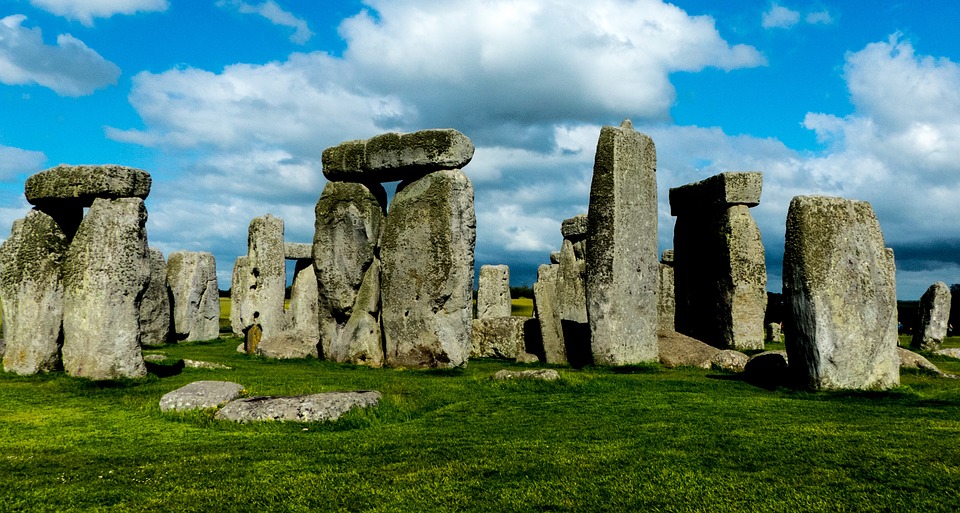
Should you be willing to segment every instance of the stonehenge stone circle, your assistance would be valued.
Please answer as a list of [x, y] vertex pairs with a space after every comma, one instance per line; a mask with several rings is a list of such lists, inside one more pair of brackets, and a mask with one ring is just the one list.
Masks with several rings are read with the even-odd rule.
[[471, 346], [472, 298], [476, 228], [473, 186], [461, 170], [440, 170], [400, 184], [390, 206], [383, 230], [381, 253], [382, 263], [382, 318], [386, 363], [395, 366], [456, 367], [467, 363]]
[[62, 327], [64, 290], [61, 272], [61, 264], [68, 247], [66, 236], [52, 217], [34, 208], [25, 217], [14, 221], [10, 236], [0, 248], [0, 297], [2, 304], [5, 347], [3, 354], [3, 370], [20, 374], [33, 374], [58, 370], [61, 366]]
[[596, 364], [618, 366], [658, 360], [657, 319], [657, 292], [658, 282], [656, 152], [652, 139], [633, 130], [630, 121], [624, 121], [620, 127], [605, 126], [601, 130], [597, 148], [589, 202], [586, 265], [586, 295], [593, 359]]
[[946, 337], [952, 297], [949, 287], [942, 281], [930, 286], [920, 299], [919, 310], [919, 323], [912, 338], [911, 346], [916, 349], [934, 351], [939, 350], [943, 340]]
[[885, 248], [880, 226], [869, 203], [841, 198], [818, 196], [799, 196], [792, 199], [788, 212], [783, 270], [783, 294], [788, 313], [784, 326], [790, 373], [797, 384], [815, 389], [885, 389], [899, 385], [899, 372], [894, 260], [891, 251]]
[[534, 306], [535, 316], [539, 323], [546, 364], [564, 364], [568, 363], [562, 327], [557, 301], [557, 287], [559, 264], [544, 264], [539, 267], [537, 281], [533, 284], [534, 298]]
[[719, 174], [698, 182], [670, 189], [671, 214], [677, 217], [674, 234], [675, 257], [674, 262], [676, 307], [675, 314], [675, 330], [721, 348], [740, 349], [762, 349], [764, 342], [764, 321], [766, 306], [766, 272], [763, 246], [758, 226], [748, 210], [759, 203], [762, 186], [762, 174], [757, 172], [729, 172]]
[[[141, 344], [145, 346], [162, 345], [170, 340], [172, 316], [171, 294], [167, 282], [167, 266], [161, 250], [148, 247], [148, 259], [150, 267], [150, 274], [140, 307], [140, 322]], [[219, 320], [219, 304], [218, 306], [217, 316]]]
[[477, 299], [477, 319], [504, 317], [510, 317], [512, 310], [510, 288], [509, 267], [505, 265], [483, 265], [480, 270]]
[[216, 339], [219, 335], [219, 293], [214, 256], [208, 252], [197, 252], [177, 251], [169, 254], [167, 266], [167, 282], [171, 291], [174, 340], [180, 341], [195, 341]]
[[673, 250], [663, 250], [658, 268], [659, 272], [658, 291], [658, 330], [675, 331], [675, 325], [674, 321], [676, 309], [675, 286], [675, 274], [673, 265], [674, 259], [674, 254]]
[[139, 319], [140, 303], [150, 275], [145, 226], [147, 215], [142, 198], [124, 198], [112, 199], [96, 198], [80, 224], [63, 261], [64, 304], [62, 360], [64, 368], [69, 375], [99, 380], [146, 376], [146, 370], [141, 352]]
[[471, 140], [459, 131], [452, 129], [430, 129], [407, 134], [389, 133], [379, 135], [367, 140], [349, 141], [323, 151], [322, 160], [324, 176], [331, 181], [372, 183], [414, 179], [431, 172], [447, 169], [460, 169], [467, 165], [473, 157], [475, 149]]

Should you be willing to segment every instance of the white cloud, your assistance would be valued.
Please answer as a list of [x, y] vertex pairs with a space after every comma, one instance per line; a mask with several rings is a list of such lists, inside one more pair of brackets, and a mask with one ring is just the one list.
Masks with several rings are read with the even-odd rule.
[[797, 24], [800, 20], [800, 13], [777, 4], [772, 4], [769, 10], [763, 13], [762, 18], [762, 26], [765, 28], [790, 28]]
[[57, 46], [44, 45], [41, 29], [22, 27], [26, 17], [22, 15], [11, 15], [0, 19], [0, 82], [13, 85], [38, 84], [49, 88], [62, 96], [81, 96], [90, 94], [97, 89], [116, 83], [121, 71], [116, 65], [106, 60], [79, 40], [68, 34], [62, 34], [57, 37]]
[[20, 175], [26, 173], [34, 173], [40, 170], [41, 166], [46, 162], [47, 158], [42, 152], [32, 151], [6, 146], [0, 145], [0, 182], [15, 179]]
[[808, 13], [805, 17], [805, 21], [809, 24], [822, 24], [826, 25], [831, 24], [834, 22], [833, 18], [829, 11], [823, 10]]
[[123, 14], [130, 15], [139, 12], [156, 12], [165, 11], [168, 7], [168, 0], [30, 0], [31, 4], [50, 13], [70, 19], [79, 21], [88, 26], [93, 25], [93, 18], [108, 18], [116, 14]]
[[256, 14], [277, 25], [295, 29], [290, 38], [291, 42], [302, 45], [308, 42], [314, 35], [310, 29], [306, 21], [283, 9], [273, 0], [269, 0], [260, 4], [252, 4], [239, 0], [218, 0], [217, 5], [221, 7], [228, 6], [233, 8], [244, 14]]

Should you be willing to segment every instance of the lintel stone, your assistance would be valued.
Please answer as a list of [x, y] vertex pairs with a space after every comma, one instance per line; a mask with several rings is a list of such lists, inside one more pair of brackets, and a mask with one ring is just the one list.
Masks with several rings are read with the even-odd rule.
[[588, 232], [588, 219], [587, 214], [580, 214], [578, 215], [563, 221], [561, 227], [561, 233], [564, 239], [568, 239], [574, 242], [585, 239]]
[[684, 215], [692, 211], [700, 211], [706, 208], [726, 208], [736, 205], [745, 205], [752, 207], [759, 204], [762, 188], [762, 172], [725, 172], [710, 177], [701, 181], [670, 189], [669, 198], [672, 216]]
[[284, 243], [284, 256], [286, 260], [312, 260], [313, 245], [306, 243]]
[[455, 129], [430, 129], [406, 134], [392, 133], [382, 134], [366, 140], [349, 141], [324, 150], [322, 156], [323, 173], [328, 180], [355, 182], [387, 182], [415, 178], [427, 173], [444, 169], [459, 169], [468, 164], [474, 155], [475, 147], [469, 138]]
[[147, 172], [139, 169], [116, 165], [66, 165], [62, 164], [38, 173], [28, 178], [25, 184], [25, 196], [30, 203], [39, 206], [62, 201], [77, 203], [83, 207], [89, 207], [96, 198], [114, 199], [132, 197], [145, 199], [150, 191], [152, 179]]

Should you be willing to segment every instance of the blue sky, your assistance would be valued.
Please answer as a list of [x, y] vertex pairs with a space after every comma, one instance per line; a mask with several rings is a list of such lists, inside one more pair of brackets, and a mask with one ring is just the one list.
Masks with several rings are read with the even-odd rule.
[[898, 297], [916, 300], [932, 282], [960, 283], [960, 39], [955, 34], [960, 2], [748, 1], [560, 0], [380, 0], [332, 2], [279, 0], [6, 0], [0, 3], [0, 238], [29, 208], [22, 195], [25, 177], [53, 165], [112, 163], [144, 168], [155, 180], [147, 205], [149, 242], [164, 251], [203, 250], [215, 253], [222, 288], [227, 288], [234, 259], [245, 252], [247, 224], [253, 217], [269, 213], [285, 218], [287, 241], [311, 241], [314, 205], [324, 185], [319, 158], [324, 147], [385, 132], [454, 127], [473, 139], [478, 149], [466, 171], [475, 185], [478, 223], [477, 264], [509, 263], [514, 285], [531, 284], [537, 266], [560, 246], [560, 221], [586, 211], [598, 127], [628, 118], [657, 143], [661, 249], [671, 248], [673, 221], [666, 201], [668, 189], [726, 171], [763, 171], [765, 192], [753, 213], [761, 229], [767, 254], [769, 290], [779, 291], [786, 209], [793, 195], [824, 194], [870, 201], [897, 256]]

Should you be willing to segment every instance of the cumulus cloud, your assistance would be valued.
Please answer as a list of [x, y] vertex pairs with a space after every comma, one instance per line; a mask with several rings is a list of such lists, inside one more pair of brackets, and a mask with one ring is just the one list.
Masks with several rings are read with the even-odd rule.
[[800, 13], [796, 11], [777, 4], [773, 4], [768, 11], [764, 12], [762, 16], [762, 26], [765, 28], [790, 28], [797, 24], [800, 20]]
[[22, 15], [11, 15], [0, 19], [0, 82], [11, 85], [38, 84], [51, 89], [60, 95], [74, 97], [88, 95], [100, 88], [116, 83], [121, 71], [116, 65], [106, 60], [79, 40], [68, 34], [58, 35], [56, 46], [44, 44], [40, 28], [27, 28], [22, 25], [26, 18]]
[[31, 4], [50, 13], [70, 19], [79, 21], [85, 25], [92, 26], [94, 18], [109, 18], [116, 14], [123, 14], [130, 15], [139, 12], [156, 12], [165, 11], [169, 6], [167, 0], [30, 0]]
[[313, 33], [309, 28], [307, 22], [291, 13], [282, 9], [276, 2], [269, 0], [261, 4], [252, 4], [239, 0], [221, 0], [216, 4], [221, 7], [230, 7], [235, 9], [244, 14], [256, 14], [277, 25], [286, 27], [293, 28], [294, 32], [290, 37], [291, 42], [302, 45], [306, 43], [313, 37]]
[[0, 145], [0, 182], [10, 181], [18, 178], [19, 175], [26, 173], [33, 173], [39, 171], [47, 159], [44, 153]]

